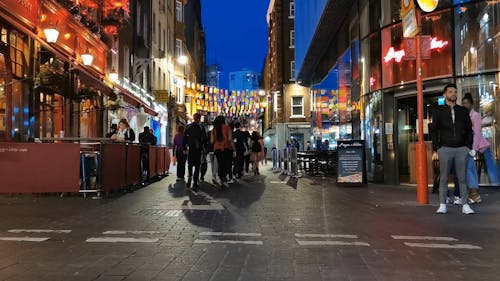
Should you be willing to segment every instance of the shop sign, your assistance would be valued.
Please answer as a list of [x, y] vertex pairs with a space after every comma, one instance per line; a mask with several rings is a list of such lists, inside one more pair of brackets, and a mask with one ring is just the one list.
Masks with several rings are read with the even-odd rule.
[[[384, 57], [384, 62], [387, 63], [391, 62], [393, 60], [399, 64], [402, 60], [402, 59], [409, 60], [415, 59], [416, 57], [415, 38], [409, 38], [404, 40], [404, 44], [405, 48], [401, 50], [397, 50], [393, 47], [390, 47], [388, 51]], [[421, 45], [421, 51], [422, 59], [429, 59], [432, 50], [436, 50], [438, 51], [446, 47], [449, 43], [448, 41], [440, 40], [435, 37], [426, 36], [422, 36]]]
[[414, 37], [418, 32], [418, 28], [416, 16], [415, 7], [413, 0], [402, 0], [401, 3], [402, 8], [401, 11], [402, 20], [403, 28], [403, 37]]
[[365, 145], [363, 140], [352, 140], [348, 141], [337, 141], [337, 155], [338, 159], [337, 172], [337, 184], [346, 185], [362, 185], [366, 184], [366, 175], [365, 152]]
[[7, 11], [13, 15], [14, 15], [24, 23], [31, 27], [34, 27], [37, 20], [39, 5], [39, 0], [0, 0], [0, 7]]
[[154, 93], [153, 94], [156, 102], [161, 103], [168, 103], [169, 101], [169, 92], [166, 90], [156, 90], [152, 92]]
[[[430, 12], [434, 11], [437, 7], [439, 2], [439, 0], [417, 0], [418, 4], [423, 11], [426, 12]], [[411, 0], [407, 0], [409, 1]], [[412, 0], [411, 2], [413, 2]]]

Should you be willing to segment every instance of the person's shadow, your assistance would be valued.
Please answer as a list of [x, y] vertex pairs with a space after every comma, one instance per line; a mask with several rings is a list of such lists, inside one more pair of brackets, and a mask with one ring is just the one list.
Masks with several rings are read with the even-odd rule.
[[173, 184], [169, 184], [168, 189], [169, 193], [172, 194], [172, 197], [177, 198], [186, 196], [188, 192], [187, 193], [186, 187], [186, 183], [182, 181], [177, 181]]

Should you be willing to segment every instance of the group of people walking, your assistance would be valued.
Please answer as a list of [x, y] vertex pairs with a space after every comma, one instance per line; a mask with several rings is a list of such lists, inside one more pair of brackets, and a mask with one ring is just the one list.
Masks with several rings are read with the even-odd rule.
[[[483, 154], [490, 182], [491, 185], [499, 185], [498, 174], [498, 168], [493, 157], [489, 142], [484, 138], [481, 132], [481, 118], [478, 112], [474, 111], [472, 95], [469, 93], [464, 94], [462, 101], [462, 106], [457, 104], [457, 88], [455, 84], [448, 84], [444, 89], [445, 105], [438, 106], [433, 113], [431, 134], [433, 150], [438, 152], [440, 168], [439, 191], [439, 200], [440, 204], [437, 213], [442, 214], [447, 213], [447, 203], [454, 203], [462, 205], [462, 212], [465, 214], [473, 214], [475, 213], [468, 203], [479, 203], [481, 200], [478, 190], [479, 186], [477, 172], [476, 168], [474, 164], [474, 159], [477, 153]], [[449, 175], [453, 172], [458, 186], [455, 186], [455, 199], [452, 201], [449, 197], [448, 185]]]
[[241, 128], [241, 124], [238, 122], [227, 124], [225, 116], [217, 116], [212, 124], [214, 129], [207, 131], [205, 126], [200, 122], [201, 118], [200, 114], [196, 113], [193, 117], [194, 121], [186, 127], [179, 126], [173, 142], [173, 151], [176, 158], [177, 166], [177, 181], [184, 181], [186, 162], [188, 167], [188, 176], [187, 187], [192, 189], [196, 193], [199, 189], [199, 180], [204, 181], [206, 173], [208, 169], [208, 159], [211, 163], [213, 183], [223, 188], [227, 188], [229, 183], [233, 183], [245, 173], [249, 173], [250, 162], [252, 165], [252, 171], [254, 175], [259, 175], [259, 162], [264, 158], [264, 147], [262, 139], [257, 131], [250, 132]]

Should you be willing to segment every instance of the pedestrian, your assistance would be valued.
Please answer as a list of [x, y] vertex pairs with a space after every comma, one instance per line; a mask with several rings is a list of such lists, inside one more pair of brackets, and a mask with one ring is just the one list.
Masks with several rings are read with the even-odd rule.
[[258, 132], [257, 131], [253, 131], [251, 137], [251, 151], [252, 167], [254, 175], [260, 175], [259, 170], [259, 163], [262, 150], [262, 146], [260, 140], [259, 142], [260, 137]]
[[[466, 108], [456, 104], [457, 96], [457, 88], [455, 84], [447, 84], [444, 89], [445, 105], [437, 106], [433, 113], [433, 127], [431, 136], [432, 140], [433, 150], [437, 151], [440, 163], [440, 177], [439, 196], [440, 204], [437, 213], [442, 214], [447, 213], [446, 198], [448, 187], [448, 179], [450, 172], [452, 163], [454, 160], [455, 169], [459, 184], [461, 198], [468, 198], [468, 193], [465, 176], [467, 161], [473, 142], [473, 134], [471, 121], [468, 110]], [[473, 214], [474, 212], [470, 207], [467, 200], [462, 200], [462, 212], [465, 214]]]
[[149, 159], [149, 146], [154, 144], [155, 142], [156, 144], [156, 137], [150, 133], [150, 129], [147, 125], [143, 128], [143, 132], [139, 133], [139, 142], [141, 145], [141, 166], [142, 174], [147, 177], [148, 179], [150, 174]]
[[236, 151], [236, 153], [234, 172], [236, 178], [241, 178], [243, 175], [245, 160], [245, 154], [249, 149], [248, 150], [248, 145], [246, 141], [246, 134], [242, 131], [240, 122], [235, 122], [234, 125], [235, 129], [233, 135], [233, 140]]
[[202, 146], [201, 160], [200, 171], [200, 179], [203, 183], [205, 180], [205, 176], [208, 169], [208, 162], [207, 160], [210, 142], [210, 139], [207, 137], [209, 136], [206, 131], [206, 127], [202, 124], [199, 125], [201, 125], [206, 136], [207, 136]]
[[262, 140], [263, 150], [262, 158], [260, 159], [262, 159], [262, 163], [265, 165], [267, 165], [267, 156], [268, 148], [264, 145], [263, 140], [264, 139], [260, 139]]
[[225, 123], [225, 118], [222, 116], [218, 116], [214, 121], [214, 128], [211, 134], [211, 141], [213, 145], [214, 152], [217, 159], [218, 167], [218, 172], [219, 178], [221, 182], [221, 188], [228, 188], [227, 178], [231, 173], [231, 166], [233, 159], [236, 155], [236, 149], [233, 140], [232, 132], [230, 128]]
[[144, 144], [155, 145], [156, 143], [156, 138], [151, 132], [149, 127], [147, 126], [146, 125], [143, 129], [143, 133], [142, 131], [139, 135], [139, 143]]
[[[219, 184], [218, 179], [218, 165], [217, 160], [215, 156], [213, 148], [213, 144], [211, 140], [209, 141], [208, 150], [208, 157], [211, 164], [212, 181], [214, 185], [218, 185]], [[210, 136], [212, 135], [212, 131], [209, 131], [207, 135]]]
[[188, 178], [187, 187], [188, 189], [192, 187], [193, 192], [199, 192], [199, 187], [198, 183], [199, 179], [203, 145], [206, 140], [206, 136], [205, 131], [202, 125], [200, 124], [201, 116], [198, 112], [193, 115], [193, 122], [186, 127], [183, 138], [183, 143], [184, 153], [188, 155], [187, 157], [188, 165]]
[[177, 168], [177, 181], [184, 181], [186, 162], [187, 157], [184, 153], [183, 142], [185, 127], [181, 125], [179, 125], [177, 129], [177, 132], [174, 138], [173, 143], [173, 151], [175, 158], [176, 156]]
[[250, 133], [246, 128], [244, 132], [243, 131], [244, 136], [244, 140], [246, 144], [246, 149], [244, 155], [244, 170], [247, 175], [249, 172], [249, 166], [251, 162], [251, 137]]
[[470, 188], [469, 201], [471, 203], [478, 203], [482, 201], [478, 191], [479, 187], [479, 184], [477, 172], [474, 161], [474, 157], [476, 153], [480, 153], [483, 155], [490, 184], [495, 185], [499, 185], [498, 173], [498, 169], [492, 152], [490, 143], [483, 137], [481, 130], [481, 115], [473, 109], [473, 101], [471, 93], [466, 93], [462, 99], [462, 105], [469, 110], [469, 115], [471, 120], [473, 132], [473, 142], [471, 154], [468, 160], [467, 169], [467, 182]]
[[151, 137], [152, 141], [151, 143], [152, 145], [156, 145], [157, 143], [157, 138], [154, 133], [154, 131], [152, 128], [149, 130]]
[[112, 139], [119, 141], [131, 142], [135, 141], [135, 133], [133, 129], [130, 126], [128, 122], [125, 118], [124, 118], [119, 121], [117, 133], [113, 136], [112, 135]]

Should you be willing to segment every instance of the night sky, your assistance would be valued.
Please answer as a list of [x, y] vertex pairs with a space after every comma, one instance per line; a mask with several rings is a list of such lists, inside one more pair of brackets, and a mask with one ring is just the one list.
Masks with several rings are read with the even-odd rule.
[[207, 49], [207, 65], [217, 63], [221, 65], [223, 73], [221, 77], [220, 82], [222, 88], [228, 88], [228, 73], [232, 71], [239, 70], [245, 68], [261, 72], [264, 62], [267, 49], [267, 29], [266, 14], [270, 0], [202, 0], [202, 18], [204, 29], [206, 33]]

